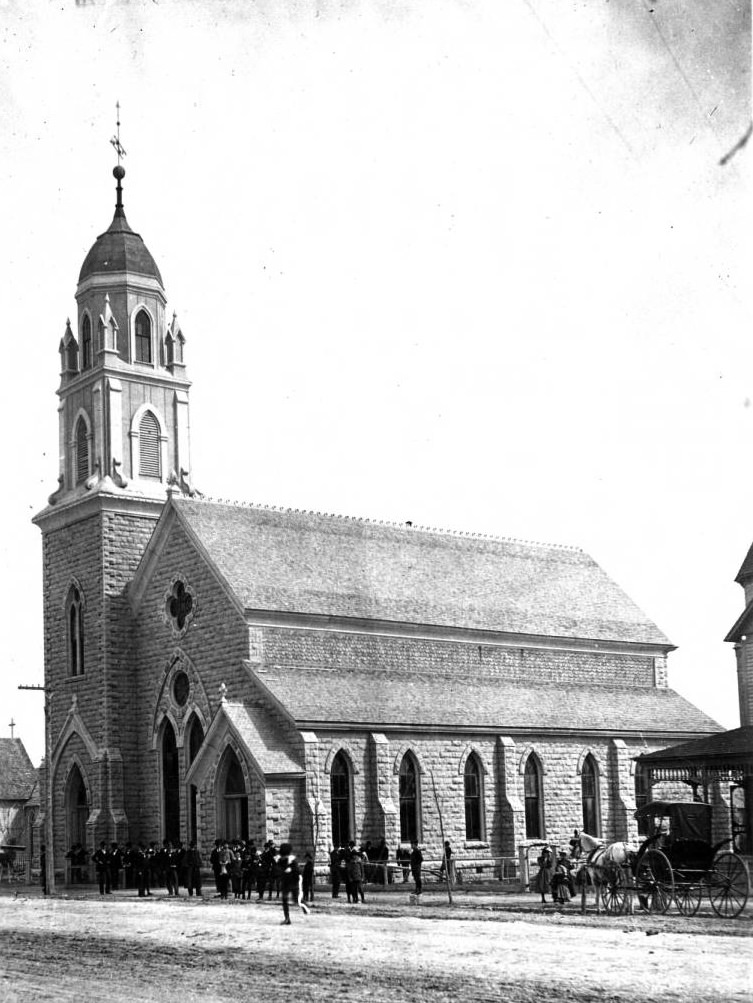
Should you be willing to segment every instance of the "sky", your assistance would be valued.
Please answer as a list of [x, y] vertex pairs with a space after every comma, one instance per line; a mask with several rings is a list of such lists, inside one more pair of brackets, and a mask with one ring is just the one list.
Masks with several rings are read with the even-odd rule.
[[125, 214], [156, 260], [187, 341], [193, 481], [207, 496], [577, 546], [588, 552], [677, 645], [669, 660], [669, 684], [728, 729], [739, 724], [734, 651], [724, 637], [743, 609], [743, 592], [733, 580], [753, 539], [753, 352], [751, 348], [750, 207], [752, 143], [735, 148], [750, 125], [750, 10], [748, 0], [587, 0], [359, 0], [62, 2], [0, 0], [0, 263], [6, 367], [0, 414], [4, 434], [0, 735], [21, 737], [35, 763], [44, 752], [42, 694], [17, 689], [43, 683], [41, 533], [29, 522], [56, 486], [58, 351], [83, 258], [113, 217], [116, 102], [120, 102]]

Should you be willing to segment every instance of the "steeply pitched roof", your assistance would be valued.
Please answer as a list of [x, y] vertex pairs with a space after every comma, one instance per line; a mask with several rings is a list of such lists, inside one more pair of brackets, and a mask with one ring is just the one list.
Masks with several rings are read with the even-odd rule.
[[32, 763], [21, 740], [14, 738], [0, 738], [0, 801], [25, 801], [30, 797], [37, 778], [37, 772]]
[[258, 679], [303, 727], [316, 728], [318, 724], [360, 725], [493, 728], [503, 734], [507, 730], [591, 730], [619, 735], [627, 733], [688, 735], [721, 731], [720, 725], [675, 692], [651, 687], [626, 689], [614, 686], [538, 686], [513, 683], [494, 676], [452, 677], [410, 672], [401, 673], [372, 670], [332, 670], [287, 665], [258, 672]]
[[171, 503], [245, 608], [458, 627], [512, 633], [654, 644], [671, 648], [669, 640], [588, 555], [579, 550], [550, 545], [450, 533], [310, 513], [277, 510], [181, 498]]
[[289, 743], [275, 724], [269, 714], [260, 713], [252, 707], [248, 707], [242, 703], [226, 701], [221, 706], [242, 741], [251, 753], [264, 774], [303, 773], [303, 765], [292, 757]]

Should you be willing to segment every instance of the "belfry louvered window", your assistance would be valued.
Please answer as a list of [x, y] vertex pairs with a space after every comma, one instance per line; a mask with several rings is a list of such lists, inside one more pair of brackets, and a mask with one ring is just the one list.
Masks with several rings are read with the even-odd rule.
[[75, 483], [79, 484], [86, 480], [89, 475], [89, 453], [88, 432], [86, 424], [83, 418], [79, 418], [76, 426], [75, 443]]
[[87, 369], [91, 367], [92, 363], [92, 332], [91, 321], [88, 315], [85, 315], [82, 324], [82, 332], [81, 336], [82, 344], [82, 369]]
[[135, 319], [135, 361], [142, 363], [152, 363], [151, 331], [151, 322], [149, 317], [145, 310], [140, 310]]
[[155, 415], [148, 411], [142, 417], [139, 428], [140, 472], [141, 477], [160, 480], [161, 476], [160, 447], [160, 427]]

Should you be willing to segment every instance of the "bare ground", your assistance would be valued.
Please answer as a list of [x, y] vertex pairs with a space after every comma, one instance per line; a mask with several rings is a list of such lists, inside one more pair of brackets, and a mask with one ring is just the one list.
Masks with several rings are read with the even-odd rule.
[[291, 1000], [448, 1001], [547, 1003], [566, 1000], [629, 1003], [656, 1001], [735, 1003], [753, 1000], [753, 919], [749, 910], [737, 920], [721, 920], [708, 913], [692, 918], [673, 916], [600, 917], [537, 907], [531, 897], [458, 894], [451, 908], [439, 891], [425, 894], [421, 906], [410, 906], [406, 893], [372, 895], [363, 907], [319, 895], [309, 917], [294, 909], [292, 926], [280, 927], [281, 910], [278, 902], [170, 899], [161, 894], [144, 901], [124, 892], [105, 899], [93, 894], [45, 899], [23, 891], [0, 894], [0, 1001], [151, 1001], [176, 998], [187, 1001], [262, 1000], [278, 1003]]

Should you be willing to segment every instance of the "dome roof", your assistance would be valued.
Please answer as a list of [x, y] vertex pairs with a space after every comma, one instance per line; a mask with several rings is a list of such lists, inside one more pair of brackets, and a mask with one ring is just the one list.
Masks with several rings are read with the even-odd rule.
[[132, 231], [126, 219], [122, 203], [122, 191], [120, 181], [125, 172], [120, 167], [120, 174], [114, 173], [118, 181], [117, 188], [117, 202], [114, 216], [110, 227], [98, 237], [85, 258], [79, 276], [79, 284], [93, 274], [129, 272], [155, 278], [162, 285], [160, 272], [152, 256], [146, 247], [140, 235]]

